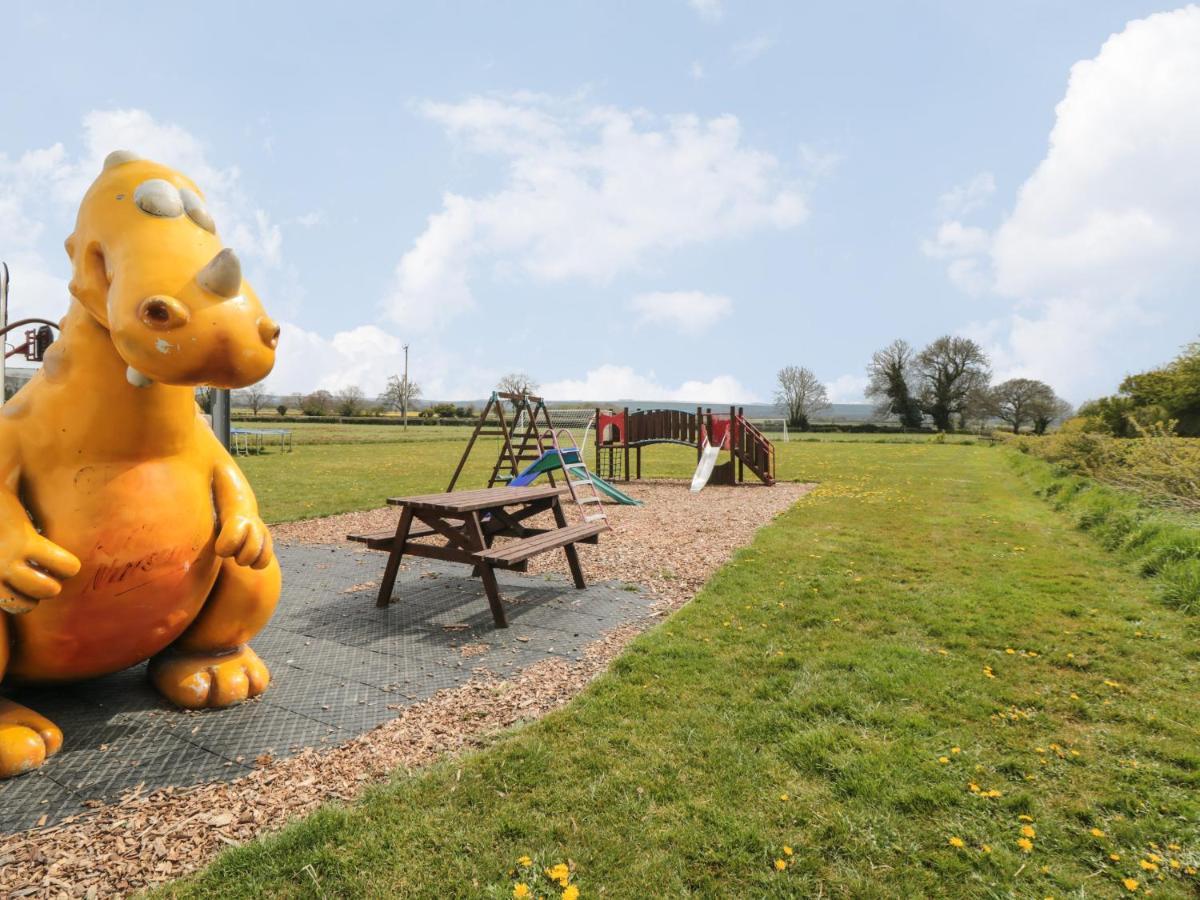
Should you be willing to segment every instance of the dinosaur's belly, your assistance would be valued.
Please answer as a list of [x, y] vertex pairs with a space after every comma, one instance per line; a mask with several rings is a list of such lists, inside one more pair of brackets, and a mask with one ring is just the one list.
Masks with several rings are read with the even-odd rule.
[[15, 635], [8, 673], [25, 680], [65, 680], [92, 677], [124, 669], [147, 659], [174, 641], [196, 616], [215, 582], [219, 563], [213, 551], [215, 528], [210, 476], [182, 458], [81, 467], [64, 471], [32, 473], [29, 505], [47, 537], [80, 557], [81, 572], [66, 581], [59, 596], [41, 601], [33, 611], [10, 619]]

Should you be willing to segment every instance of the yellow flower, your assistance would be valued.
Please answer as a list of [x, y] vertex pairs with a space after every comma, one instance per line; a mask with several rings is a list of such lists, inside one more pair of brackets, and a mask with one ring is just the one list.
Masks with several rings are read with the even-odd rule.
[[991, 789], [982, 793], [982, 796], [989, 798], [998, 798], [1002, 796], [1002, 792], [996, 789]]
[[1019, 821], [1031, 823], [1034, 821], [1033, 817], [1025, 814], [1022, 814], [1018, 816]]
[[789, 846], [784, 845], [782, 849], [785, 856], [789, 856], [793, 855], [793, 848]]
[[562, 887], [566, 888], [570, 875], [569, 868], [566, 864], [560, 863], [544, 871], [551, 880], [559, 882]]
[[1021, 837], [1017, 842], [1018, 847], [1024, 852], [1027, 853], [1031, 852], [1033, 848], [1033, 844], [1031, 840], [1025, 837]]
[[1116, 853], [1111, 853], [1109, 856], [1110, 860], [1115, 862], [1121, 860], [1120, 854]]
[[1105, 836], [1105, 834], [1100, 828], [1094, 827], [1090, 830], [1090, 834], [1095, 837], [1100, 838]]
[[525, 883], [517, 883], [513, 890], [513, 898], [526, 898], [530, 896], [530, 889]]
[[951, 748], [951, 754], [957, 754], [961, 753], [961, 748], [957, 746], [955, 746]]
[[787, 862], [783, 859], [775, 859], [774, 866], [777, 871], [784, 871], [787, 867]]
[[1123, 879], [1122, 884], [1128, 891], [1133, 892], [1138, 890], [1139, 883], [1136, 879], [1127, 877]]
[[519, 857], [517, 861], [518, 865], [526, 867], [532, 865], [532, 859], [528, 855], [524, 855]]
[[961, 849], [965, 846], [964, 842], [962, 838], [955, 836], [949, 837], [949, 844], [953, 847]]
[[940, 756], [938, 759], [939, 764], [943, 764], [944, 765], [950, 762], [949, 758], [945, 756]]
[[993, 679], [996, 677], [991, 667], [989, 666], [983, 666], [983, 674], [988, 678]]
[[1015, 649], [1011, 648], [1006, 648], [1005, 653], [1009, 655], [1013, 655], [1016, 653]]
[[1146, 871], [1157, 871], [1158, 867], [1156, 863], [1144, 859], [1139, 861], [1139, 866]]
[[979, 785], [974, 782], [968, 784], [968, 789], [973, 793], [979, 793], [981, 789]]
[[788, 794], [784, 793], [779, 796], [780, 801], [786, 802], [789, 798]]
[[579, 889], [574, 885], [569, 885], [563, 892], [561, 896], [562, 900], [578, 900], [579, 894]]
[[1034, 828], [1030, 825], [1024, 825], [1020, 830], [1022, 835], [1027, 838], [1032, 838], [1036, 837], [1036, 832]]
[[983, 844], [981, 847], [982, 852], [986, 854], [991, 854], [992, 850], [991, 846], [987, 844]]

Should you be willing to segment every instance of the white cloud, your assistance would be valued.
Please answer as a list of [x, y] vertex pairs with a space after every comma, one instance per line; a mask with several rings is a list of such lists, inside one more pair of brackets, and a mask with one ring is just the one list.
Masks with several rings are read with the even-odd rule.
[[672, 292], [655, 292], [636, 295], [629, 302], [630, 309], [637, 314], [637, 324], [645, 326], [663, 326], [688, 335], [698, 335], [732, 312], [733, 302], [726, 296], [693, 291], [676, 291]]
[[708, 381], [690, 380], [676, 387], [663, 384], [652, 371], [642, 375], [629, 366], [603, 365], [586, 373], [583, 379], [558, 381], [542, 385], [541, 394], [546, 397], [564, 401], [579, 401], [590, 400], [600, 402], [623, 400], [686, 402], [725, 404], [756, 402], [756, 396], [731, 375], [719, 375]]
[[845, 374], [825, 384], [830, 402], [835, 403], [865, 403], [864, 394], [868, 380], [866, 376], [850, 374]]
[[295, 218], [295, 223], [303, 227], [310, 228], [324, 223], [324, 214], [318, 210], [307, 212]]
[[984, 206], [991, 198], [996, 190], [995, 180], [991, 172], [984, 171], [978, 174], [966, 184], [957, 186], [939, 197], [938, 208], [941, 215], [946, 218], [959, 217], [964, 216]]
[[760, 228], [790, 228], [803, 221], [808, 212], [799, 188], [780, 174], [778, 161], [772, 154], [743, 145], [739, 120], [730, 114], [706, 120], [690, 115], [657, 117], [645, 112], [521, 94], [502, 97], [476, 97], [457, 104], [425, 103], [420, 112], [441, 125], [467, 151], [502, 158], [508, 178], [498, 191], [475, 198], [447, 192], [443, 204], [397, 266], [395, 287], [385, 304], [389, 317], [407, 328], [433, 330], [475, 306], [469, 280], [486, 260], [507, 274], [516, 273], [543, 283], [582, 279], [602, 284], [656, 256], [684, 246], [739, 236]]
[[719, 21], [723, 18], [724, 12], [722, 0], [688, 0], [689, 4], [696, 13], [704, 20], [710, 22], [715, 22]]
[[775, 45], [776, 41], [774, 37], [765, 34], [761, 34], [735, 43], [730, 49], [736, 65], [745, 65], [757, 60]]
[[[1024, 373], [1052, 379], [1069, 393], [1113, 388], [1114, 364], [1134, 330], [1159, 321], [1165, 309], [1183, 308], [1180, 298], [1195, 294], [1200, 282], [1200, 178], [1195, 163], [1200, 151], [1200, 5], [1135, 20], [1105, 42], [1096, 57], [1075, 63], [1049, 139], [1048, 153], [1020, 189], [1013, 210], [986, 241], [979, 230], [954, 221], [944, 223], [936, 239], [922, 246], [929, 255], [951, 259], [951, 278], [976, 290], [985, 285], [1015, 303], [1009, 317], [975, 327], [996, 334], [997, 374]], [[986, 181], [943, 197], [943, 211], [969, 212], [991, 192]]]

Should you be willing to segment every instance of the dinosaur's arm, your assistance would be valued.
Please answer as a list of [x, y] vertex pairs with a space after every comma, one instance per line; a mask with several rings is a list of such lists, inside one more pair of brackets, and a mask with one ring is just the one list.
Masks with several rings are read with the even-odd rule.
[[213, 491], [219, 526], [215, 549], [218, 556], [232, 558], [240, 565], [260, 569], [265, 568], [273, 558], [272, 540], [268, 528], [259, 516], [257, 502], [246, 478], [228, 452], [205, 426], [201, 425], [211, 438], [214, 463], [213, 470]]
[[39, 534], [33, 525], [20, 499], [21, 472], [18, 439], [14, 428], [0, 421], [0, 609], [13, 613], [29, 612], [41, 600], [53, 597], [60, 593], [62, 581], [76, 574], [82, 565], [77, 557]]

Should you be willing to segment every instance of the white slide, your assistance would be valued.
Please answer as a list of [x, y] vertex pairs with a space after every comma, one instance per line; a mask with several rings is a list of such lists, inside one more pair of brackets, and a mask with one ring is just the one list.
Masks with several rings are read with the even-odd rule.
[[694, 493], [702, 490], [710, 478], [718, 458], [722, 451], [722, 446], [714, 446], [706, 442], [702, 451], [701, 458], [693, 477], [690, 490]]

